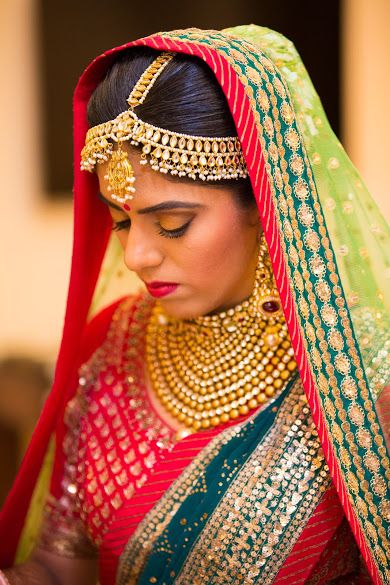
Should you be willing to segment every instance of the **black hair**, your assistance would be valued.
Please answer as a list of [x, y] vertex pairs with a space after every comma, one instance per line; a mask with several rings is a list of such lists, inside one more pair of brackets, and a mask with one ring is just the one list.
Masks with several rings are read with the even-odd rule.
[[[233, 119], [224, 95], [209, 67], [199, 58], [180, 54], [176, 54], [168, 64], [151, 89], [145, 102], [137, 107], [137, 115], [143, 120], [156, 126], [180, 133], [198, 136], [235, 136], [237, 133]], [[93, 92], [88, 104], [88, 122], [91, 127], [113, 119], [128, 108], [127, 99], [132, 89], [143, 73], [156, 57], [157, 51], [147, 48], [133, 48], [123, 52], [111, 66], [106, 75]], [[245, 208], [255, 204], [249, 178], [236, 180], [218, 181], [218, 184], [235, 184], [234, 194], [241, 206]]]

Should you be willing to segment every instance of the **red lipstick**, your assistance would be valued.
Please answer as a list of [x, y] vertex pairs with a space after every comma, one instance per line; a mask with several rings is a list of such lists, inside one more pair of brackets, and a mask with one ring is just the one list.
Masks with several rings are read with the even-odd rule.
[[149, 283], [145, 283], [146, 287], [148, 291], [152, 296], [156, 298], [160, 298], [169, 295], [177, 289], [178, 285], [177, 283], [173, 283], [154, 281]]

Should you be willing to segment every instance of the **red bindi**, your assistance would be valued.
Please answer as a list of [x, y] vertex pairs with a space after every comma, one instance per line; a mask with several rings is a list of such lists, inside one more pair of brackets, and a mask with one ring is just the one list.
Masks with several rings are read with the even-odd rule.
[[124, 210], [129, 211], [131, 210], [131, 207], [129, 205], [125, 204], [124, 203], [123, 208]]

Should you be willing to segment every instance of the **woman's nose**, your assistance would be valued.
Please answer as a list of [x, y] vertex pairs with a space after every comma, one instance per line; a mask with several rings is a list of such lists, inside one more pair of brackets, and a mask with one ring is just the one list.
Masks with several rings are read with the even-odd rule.
[[153, 241], [144, 233], [139, 232], [132, 226], [128, 234], [124, 252], [124, 262], [128, 269], [140, 273], [143, 269], [159, 266], [162, 261], [163, 256]]

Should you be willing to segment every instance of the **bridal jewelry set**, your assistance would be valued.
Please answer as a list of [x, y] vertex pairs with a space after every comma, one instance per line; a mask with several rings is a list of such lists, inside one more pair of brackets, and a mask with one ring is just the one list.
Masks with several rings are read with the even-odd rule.
[[278, 295], [273, 282], [267, 246], [262, 236], [254, 289], [248, 299], [231, 309], [214, 315], [207, 315], [188, 320], [179, 320], [166, 315], [158, 304], [154, 308], [148, 326], [146, 344], [148, 370], [154, 392], [170, 414], [192, 431], [210, 428], [247, 414], [274, 396], [284, 385], [296, 366]]
[[[287, 329], [273, 277], [266, 241], [262, 235], [253, 292], [249, 298], [235, 307], [220, 313], [187, 320], [177, 320], [166, 315], [158, 304], [153, 309], [148, 326], [146, 341], [147, 364], [153, 390], [170, 414], [192, 431], [213, 427], [245, 415], [274, 396], [284, 385], [296, 367]], [[128, 140], [133, 146], [142, 145], [141, 164], [149, 163], [152, 169], [178, 176], [209, 181], [244, 178], [248, 176], [240, 142], [237, 137], [204, 137], [181, 134], [153, 126], [141, 120], [134, 109], [142, 104], [159, 76], [173, 57], [173, 53], [161, 53], [143, 73], [128, 97], [128, 109], [112, 120], [91, 128], [87, 133], [85, 146], [81, 156], [81, 169], [93, 172], [97, 164], [108, 163], [106, 176], [110, 197], [129, 211], [128, 201], [134, 198], [134, 172], [126, 150], [121, 147]]]

